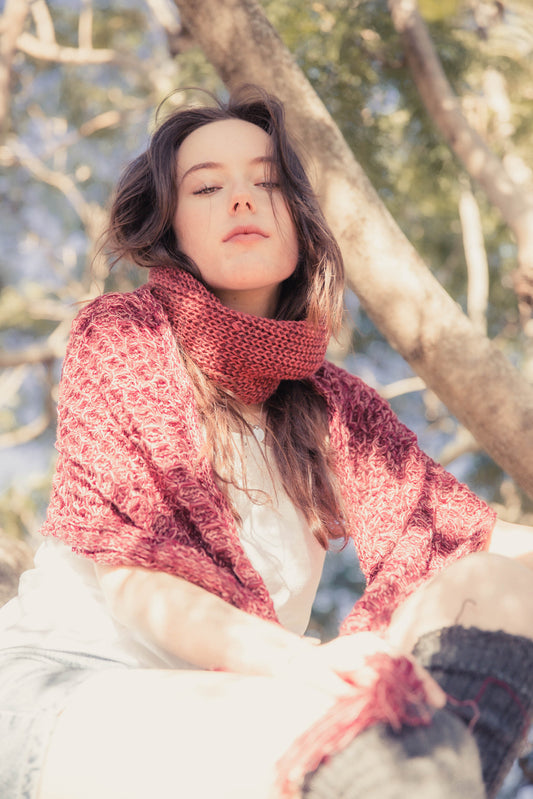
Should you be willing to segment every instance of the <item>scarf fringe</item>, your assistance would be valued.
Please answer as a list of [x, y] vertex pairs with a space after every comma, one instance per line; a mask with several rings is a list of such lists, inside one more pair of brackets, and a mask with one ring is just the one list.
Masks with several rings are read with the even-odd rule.
[[354, 688], [353, 693], [340, 698], [330, 710], [295, 741], [278, 763], [278, 777], [274, 795], [280, 799], [296, 799], [300, 796], [305, 776], [316, 769], [336, 753], [342, 751], [354, 738], [371, 725], [381, 722], [387, 723], [396, 731], [403, 725], [416, 726], [430, 724], [432, 712], [425, 689], [411, 661], [405, 657], [393, 658], [383, 653], [378, 653], [367, 658], [363, 671], [340, 675]]

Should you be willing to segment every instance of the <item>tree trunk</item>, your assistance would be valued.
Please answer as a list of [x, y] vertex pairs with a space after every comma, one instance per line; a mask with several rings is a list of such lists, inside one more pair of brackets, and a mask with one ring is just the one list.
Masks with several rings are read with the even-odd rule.
[[176, 0], [183, 21], [229, 88], [245, 82], [256, 82], [285, 101], [289, 126], [302, 151], [310, 157], [310, 171], [329, 222], [343, 250], [349, 283], [380, 330], [447, 406], [474, 435], [479, 444], [533, 497], [533, 390], [493, 344], [475, 328], [433, 276], [393, 220], [353, 156], [336, 125], [254, 0]]

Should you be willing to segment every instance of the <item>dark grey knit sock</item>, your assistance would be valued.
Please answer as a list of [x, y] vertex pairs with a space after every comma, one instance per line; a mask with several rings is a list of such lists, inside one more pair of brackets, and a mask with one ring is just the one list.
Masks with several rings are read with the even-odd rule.
[[446, 710], [438, 710], [429, 726], [403, 727], [397, 733], [387, 724], [376, 724], [360, 734], [343, 750], [306, 777], [303, 794], [306, 799], [484, 799], [485, 795], [478, 753], [474, 740], [462, 722]]
[[530, 722], [533, 705], [533, 640], [499, 631], [491, 631], [454, 626], [422, 636], [416, 644], [413, 653], [419, 663], [429, 671], [447, 694], [462, 704], [448, 703], [448, 709], [470, 726], [480, 754], [483, 776], [488, 799], [494, 796], [517, 755]]

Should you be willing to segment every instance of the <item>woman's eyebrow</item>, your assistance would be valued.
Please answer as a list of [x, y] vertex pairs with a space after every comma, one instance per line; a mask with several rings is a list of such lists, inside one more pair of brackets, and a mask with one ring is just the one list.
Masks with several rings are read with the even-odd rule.
[[[186, 171], [181, 178], [181, 182], [190, 174], [205, 169], [220, 169], [224, 168], [224, 164], [218, 162], [206, 161], [193, 165], [188, 169]], [[250, 160], [250, 165], [254, 165], [264, 163], [268, 163], [272, 164], [274, 160], [271, 156], [258, 156]]]
[[222, 168], [223, 164], [216, 162], [201, 162], [190, 167], [183, 175], [181, 179], [182, 181], [190, 174], [200, 170], [207, 169], [211, 169]]

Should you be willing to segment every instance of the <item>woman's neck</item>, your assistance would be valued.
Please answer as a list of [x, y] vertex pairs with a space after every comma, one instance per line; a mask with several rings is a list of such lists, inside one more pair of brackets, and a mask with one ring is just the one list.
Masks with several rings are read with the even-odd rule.
[[251, 405], [242, 405], [241, 408], [242, 415], [250, 424], [263, 426], [265, 421], [265, 410], [262, 404], [253, 404]]
[[213, 293], [220, 301], [225, 306], [231, 310], [255, 316], [269, 319], [273, 319], [276, 311], [279, 297], [279, 286], [275, 284], [270, 292], [264, 289], [258, 290], [238, 291], [211, 289]]

